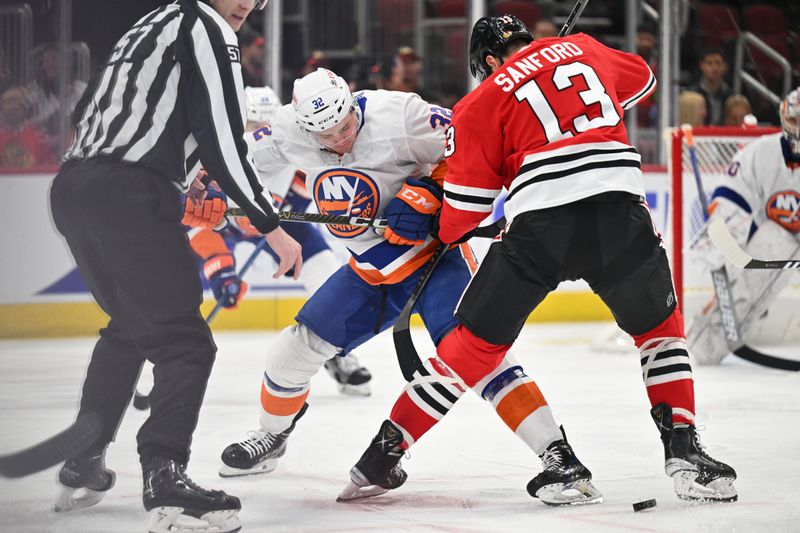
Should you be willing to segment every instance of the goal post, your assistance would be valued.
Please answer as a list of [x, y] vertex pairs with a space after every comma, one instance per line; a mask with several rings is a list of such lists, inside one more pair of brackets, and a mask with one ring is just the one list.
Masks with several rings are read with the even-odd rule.
[[[675, 288], [687, 322], [707, 304], [714, 292], [708, 267], [702, 256], [708, 253], [709, 242], [702, 243], [707, 224], [704, 217], [687, 144], [683, 131], [679, 127], [665, 131], [669, 144], [668, 164], [670, 208], [666, 243], [670, 256]], [[762, 136], [779, 132], [780, 128], [698, 127], [693, 129], [695, 150], [703, 187], [709, 201], [716, 188], [726, 180], [728, 168], [735, 154], [750, 143]], [[796, 305], [798, 288], [795, 283], [782, 298]]]

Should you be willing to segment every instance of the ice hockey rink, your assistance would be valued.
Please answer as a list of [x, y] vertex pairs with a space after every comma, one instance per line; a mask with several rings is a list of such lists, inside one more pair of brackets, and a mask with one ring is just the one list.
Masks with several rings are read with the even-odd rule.
[[[738, 532], [800, 532], [800, 509], [797, 492], [800, 468], [800, 374], [736, 364], [695, 368], [699, 428], [711, 455], [736, 467], [738, 503], [699, 505], [678, 501], [663, 470], [663, 451], [642, 386], [637, 352], [600, 354], [589, 347], [607, 324], [527, 325], [515, 348], [515, 355], [538, 382], [582, 461], [592, 470], [596, 486], [605, 494], [604, 504], [553, 509], [528, 496], [524, 486], [540, 469], [540, 461], [498, 419], [491, 408], [472, 394], [466, 395], [443, 421], [415, 445], [403, 463], [410, 476], [406, 484], [392, 493], [356, 503], [336, 503], [336, 496], [346, 483], [348, 472], [378, 428], [404, 384], [396, 363], [390, 335], [386, 332], [358, 350], [361, 360], [373, 373], [371, 398], [342, 397], [326, 373], [314, 377], [309, 410], [289, 440], [288, 452], [271, 475], [221, 480], [216, 473], [222, 448], [257, 425], [257, 400], [264, 356], [274, 332], [217, 333], [219, 352], [195, 435], [189, 473], [195, 481], [210, 488], [223, 489], [242, 498], [242, 532], [439, 532], [462, 533], [535, 531]], [[86, 339], [0, 341], [0, 357], [5, 363], [0, 380], [0, 454], [33, 444], [66, 427], [75, 415], [81, 380], [94, 339]], [[98, 506], [69, 513], [53, 513], [56, 467], [19, 480], [0, 480], [0, 532], [145, 532], [148, 517], [141, 506], [141, 476], [135, 451], [135, 433], [147, 414], [130, 409], [106, 460], [117, 473], [117, 484]], [[657, 507], [634, 514], [632, 503], [655, 497]], [[415, 339], [422, 353], [432, 348], [423, 330], [415, 330]]]

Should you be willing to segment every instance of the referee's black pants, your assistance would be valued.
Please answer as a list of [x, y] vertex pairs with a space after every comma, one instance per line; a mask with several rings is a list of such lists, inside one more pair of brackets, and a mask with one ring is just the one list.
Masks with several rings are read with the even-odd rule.
[[199, 312], [202, 290], [196, 263], [180, 221], [182, 213], [179, 192], [169, 181], [144, 167], [101, 158], [67, 162], [55, 178], [51, 190], [51, 205], [54, 222], [66, 239], [82, 275], [97, 302], [110, 318], [94, 349], [84, 382], [79, 415], [94, 411], [104, 423], [100, 446], [112, 441], [131, 398], [145, 358], [154, 363], [154, 386], [151, 395], [151, 414], [138, 433], [138, 452], [143, 459], [153, 455], [165, 456], [185, 463], [216, 350], [210, 330]]

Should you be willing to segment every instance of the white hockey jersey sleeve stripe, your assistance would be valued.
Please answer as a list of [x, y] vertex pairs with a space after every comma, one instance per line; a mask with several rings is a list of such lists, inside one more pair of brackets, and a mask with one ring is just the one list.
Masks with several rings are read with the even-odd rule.
[[649, 79], [643, 88], [631, 97], [620, 103], [623, 110], [627, 110], [631, 108], [655, 90], [657, 82], [652, 70], [649, 71]]

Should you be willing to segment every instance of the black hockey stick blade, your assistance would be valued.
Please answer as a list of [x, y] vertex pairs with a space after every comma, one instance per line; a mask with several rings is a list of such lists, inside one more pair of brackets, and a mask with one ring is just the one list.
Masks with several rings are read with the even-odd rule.
[[18, 478], [30, 475], [60, 463], [85, 451], [97, 441], [102, 431], [102, 422], [99, 416], [95, 414], [87, 414], [80, 417], [70, 426], [63, 431], [48, 439], [38, 444], [26, 449], [0, 457], [0, 475], [9, 478]]
[[755, 259], [742, 249], [728, 230], [724, 222], [721, 218], [716, 218], [710, 223], [708, 229], [709, 236], [714, 244], [728, 261], [739, 268], [746, 269], [800, 269], [800, 260], [795, 259], [787, 260], [765, 260]]
[[422, 362], [414, 345], [410, 330], [410, 319], [417, 301], [422, 293], [436, 266], [448, 249], [448, 244], [441, 244], [428, 262], [415, 288], [394, 324], [393, 331], [393, 337], [396, 353], [401, 371], [406, 381], [410, 382], [414, 381], [414, 373], [423, 368]]
[[772, 368], [783, 370], [800, 372], [800, 361], [787, 359], [773, 356], [762, 353], [746, 345], [744, 345], [732, 351], [734, 354], [743, 359], [753, 363]]

